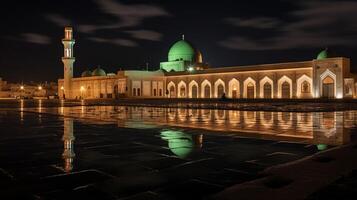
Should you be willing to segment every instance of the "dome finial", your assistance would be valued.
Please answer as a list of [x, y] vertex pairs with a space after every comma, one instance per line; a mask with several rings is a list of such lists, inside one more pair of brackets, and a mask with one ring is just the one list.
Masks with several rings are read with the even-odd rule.
[[182, 34], [182, 40], [185, 40], [185, 36], [186, 35]]

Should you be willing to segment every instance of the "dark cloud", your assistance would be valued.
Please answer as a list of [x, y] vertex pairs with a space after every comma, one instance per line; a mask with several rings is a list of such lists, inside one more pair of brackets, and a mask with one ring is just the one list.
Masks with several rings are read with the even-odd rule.
[[45, 17], [47, 20], [57, 25], [58, 26], [62, 27], [71, 25], [72, 24], [70, 20], [65, 18], [61, 15], [57, 14], [47, 14]]
[[138, 45], [135, 41], [127, 39], [119, 38], [110, 39], [97, 37], [89, 37], [88, 39], [94, 42], [103, 43], [107, 43], [116, 45], [120, 46], [129, 47], [134, 47], [138, 46]]
[[134, 41], [126, 39], [122, 39], [118, 38], [119, 39], [115, 39], [114, 38], [113, 43], [121, 46], [131, 47], [135, 47], [139, 45]]
[[21, 36], [23, 37], [19, 39], [23, 41], [25, 41], [31, 43], [37, 44], [44, 45], [50, 44], [51, 42], [50, 38], [47, 36], [35, 33], [23, 33]]
[[[357, 44], [357, 24], [354, 22], [357, 17], [357, 2], [347, 1], [339, 1], [338, 3], [330, 1], [312, 1], [307, 3], [299, 3], [300, 9], [290, 13], [290, 17], [295, 20], [288, 22], [281, 22], [278, 26], [274, 26], [273, 20], [270, 24], [268, 20], [260, 20], [267, 18], [258, 17], [247, 20], [231, 20], [231, 24], [242, 28], [246, 27], [261, 28], [265, 27], [275, 29], [276, 34], [270, 34], [270, 37], [265, 34], [261, 34], [263, 37], [254, 38], [247, 35], [232, 36], [225, 40], [218, 43], [225, 47], [233, 49], [250, 50], [278, 50], [296, 48], [302, 48], [321, 47], [341, 45], [346, 46], [353, 46]], [[253, 22], [257, 23], [255, 26]]]
[[234, 26], [245, 27], [257, 28], [262, 29], [273, 28], [277, 26], [280, 22], [281, 21], [274, 18], [264, 17], [258, 17], [256, 18], [247, 19], [237, 18], [228, 18], [224, 19], [225, 22]]
[[90, 33], [97, 30], [108, 29], [117, 29], [125, 27], [135, 27], [139, 25], [146, 19], [156, 17], [166, 16], [170, 16], [169, 13], [162, 8], [157, 6], [140, 4], [136, 4], [126, 5], [116, 1], [112, 0], [95, 0], [99, 8], [103, 12], [116, 18], [116, 22], [103, 25], [84, 24], [79, 26], [79, 30], [86, 33]]
[[132, 37], [138, 39], [147, 40], [156, 41], [160, 41], [162, 38], [162, 34], [158, 32], [150, 30], [133, 30], [131, 31], [124, 31], [127, 33], [131, 34]]

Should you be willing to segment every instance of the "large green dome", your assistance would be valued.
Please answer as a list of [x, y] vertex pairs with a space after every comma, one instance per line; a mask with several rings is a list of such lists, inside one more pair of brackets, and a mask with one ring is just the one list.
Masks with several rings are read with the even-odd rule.
[[106, 72], [102, 69], [99, 67], [98, 67], [92, 72], [92, 76], [106, 76]]
[[178, 41], [170, 48], [168, 56], [168, 61], [175, 61], [180, 60], [189, 61], [193, 62], [195, 58], [195, 50], [192, 45], [188, 42], [184, 40], [179, 40], [181, 41]]

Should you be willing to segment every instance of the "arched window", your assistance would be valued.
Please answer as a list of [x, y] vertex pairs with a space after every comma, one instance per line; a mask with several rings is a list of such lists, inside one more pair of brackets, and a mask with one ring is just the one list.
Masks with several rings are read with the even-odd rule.
[[310, 93], [310, 86], [309, 82], [305, 81], [304, 81], [301, 86], [301, 93]]
[[223, 96], [224, 92], [224, 87], [221, 83], [219, 86], [218, 84], [217, 91], [217, 98], [221, 98]]
[[290, 98], [290, 85], [286, 80], [284, 83], [283, 81], [282, 88], [282, 98]]
[[328, 76], [324, 78], [322, 82], [323, 83], [322, 86], [322, 97], [327, 98], [333, 98], [334, 96], [334, 81], [332, 77]]
[[195, 85], [193, 85], [192, 88], [192, 98], [198, 98], [198, 87]]
[[264, 85], [264, 98], [272, 98], [272, 88], [270, 83], [268, 82], [267, 81]]
[[133, 96], [136, 96], [136, 88], [133, 88]]
[[210, 98], [210, 94], [211, 92], [210, 91], [211, 89], [209, 85], [206, 85], [204, 88], [204, 98]]
[[253, 83], [251, 82], [250, 81], [247, 85], [247, 98], [254, 98], [254, 92], [255, 88]]
[[185, 90], [186, 90], [185, 86], [181, 86], [180, 91], [180, 97], [185, 97], [186, 95]]

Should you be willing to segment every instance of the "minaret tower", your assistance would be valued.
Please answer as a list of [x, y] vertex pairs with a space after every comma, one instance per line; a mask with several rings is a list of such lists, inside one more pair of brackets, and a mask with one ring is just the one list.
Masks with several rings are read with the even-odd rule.
[[62, 98], [66, 98], [71, 99], [72, 97], [72, 87], [73, 67], [73, 63], [75, 62], [75, 58], [73, 55], [73, 47], [75, 43], [75, 41], [73, 38], [73, 32], [72, 27], [65, 27], [64, 31], [65, 35], [64, 39], [62, 39], [62, 42], [64, 46], [64, 56], [62, 57], [62, 61], [64, 65], [64, 89], [63, 94], [64, 94]]

